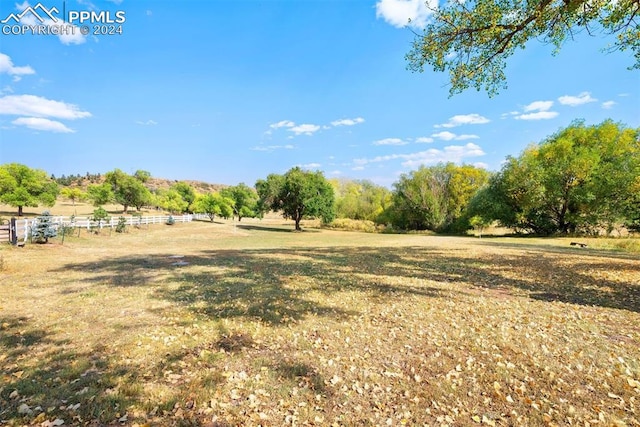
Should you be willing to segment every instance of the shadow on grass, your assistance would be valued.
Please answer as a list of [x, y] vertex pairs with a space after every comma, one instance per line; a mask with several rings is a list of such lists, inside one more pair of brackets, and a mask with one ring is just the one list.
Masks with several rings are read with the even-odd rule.
[[[62, 266], [54, 272], [73, 270], [83, 272], [85, 282], [117, 286], [153, 286], [152, 296], [185, 307], [195, 313], [212, 319], [239, 318], [259, 321], [276, 326], [311, 315], [338, 318], [358, 314], [353, 311], [327, 303], [328, 298], [316, 298], [312, 293], [331, 296], [338, 292], [356, 292], [362, 297], [385, 302], [406, 296], [433, 298], [454, 298], [456, 292], [465, 292], [464, 286], [525, 292], [530, 298], [621, 309], [640, 312], [640, 265], [620, 257], [591, 252], [585, 259], [585, 252], [562, 251], [556, 252], [533, 245], [517, 253], [488, 253], [475, 258], [464, 251], [442, 250], [436, 247], [381, 247], [292, 248], [203, 251], [183, 258], [188, 265], [181, 267], [172, 266], [168, 255], [114, 257], [95, 263], [75, 263]], [[626, 271], [625, 279], [617, 279], [617, 273]], [[459, 288], [444, 285], [453, 282], [463, 286]], [[425, 279], [431, 282], [417, 282], [412, 279]]]
[[20, 424], [37, 422], [38, 426], [44, 421], [57, 419], [65, 421], [65, 425], [84, 425], [86, 420], [96, 420], [107, 423], [113, 423], [126, 412], [126, 408], [136, 399], [140, 390], [136, 387], [120, 388], [124, 383], [135, 382], [136, 374], [128, 368], [115, 365], [102, 347], [78, 352], [68, 340], [55, 339], [52, 331], [35, 327], [29, 318], [0, 318], [0, 348], [3, 385], [0, 389], [0, 423], [20, 420]]
[[278, 232], [287, 233], [302, 233], [300, 232], [309, 233], [317, 233], [321, 231], [319, 230], [308, 228], [304, 228], [300, 231], [296, 231], [293, 225], [289, 226], [274, 227], [254, 225], [238, 224], [237, 223], [236, 227], [243, 230], [250, 231]]

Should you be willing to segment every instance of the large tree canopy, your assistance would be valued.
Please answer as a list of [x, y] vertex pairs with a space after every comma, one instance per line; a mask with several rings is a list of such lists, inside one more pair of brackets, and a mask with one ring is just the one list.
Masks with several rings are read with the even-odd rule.
[[151, 197], [151, 193], [140, 180], [127, 174], [119, 169], [109, 172], [105, 176], [105, 182], [110, 184], [116, 201], [123, 205], [124, 214], [126, 214], [129, 206], [135, 206], [138, 210], [150, 201]]
[[245, 183], [241, 183], [235, 186], [225, 188], [220, 192], [222, 196], [233, 200], [233, 209], [235, 216], [237, 216], [239, 222], [244, 217], [255, 217], [258, 199], [258, 196], [255, 190], [249, 187]]
[[458, 166], [452, 163], [440, 164], [428, 167], [422, 166], [417, 170], [410, 173], [401, 175], [399, 181], [394, 184], [393, 201], [393, 224], [401, 228], [408, 229], [427, 229], [437, 231], [452, 231], [458, 228], [465, 229], [467, 224], [458, 224], [463, 218], [464, 211], [469, 201], [478, 190], [487, 183], [489, 174], [486, 170], [469, 165]]
[[266, 180], [259, 180], [256, 184], [257, 193], [260, 197], [259, 206], [264, 210], [282, 211], [284, 217], [295, 221], [295, 229], [299, 232], [301, 219], [306, 218], [320, 217], [326, 223], [330, 222], [335, 218], [334, 197], [334, 191], [332, 186], [325, 178], [321, 172], [312, 172], [304, 171], [296, 166], [283, 175], [272, 174], [268, 176]]
[[542, 234], [577, 232], [595, 233], [600, 229], [610, 230], [616, 225], [640, 218], [640, 208], [638, 192], [640, 185], [640, 131], [609, 121], [593, 126], [587, 126], [582, 122], [576, 122], [548, 138], [540, 144], [532, 145], [516, 158], [510, 156], [500, 172], [492, 178], [488, 186], [476, 194], [470, 205], [470, 211], [487, 219], [497, 219], [505, 226]]
[[15, 163], [0, 165], [0, 201], [18, 208], [18, 216], [22, 216], [23, 212], [23, 207], [36, 207], [40, 204], [47, 206], [54, 206], [58, 192], [58, 185], [45, 171], [37, 169], [32, 169], [24, 165]]
[[507, 58], [532, 39], [540, 39], [554, 45], [557, 52], [563, 43], [578, 31], [601, 32], [617, 36], [609, 49], [632, 50], [636, 61], [630, 68], [640, 69], [640, 26], [637, 16], [640, 12], [640, 0], [479, 0], [461, 1], [451, 0], [434, 11], [432, 21], [427, 25], [422, 34], [417, 34], [411, 50], [406, 56], [409, 70], [423, 72], [425, 65], [430, 65], [437, 72], [449, 71], [451, 84], [450, 95], [458, 93], [470, 87], [479, 90], [483, 88], [492, 96], [507, 85], [504, 70]]

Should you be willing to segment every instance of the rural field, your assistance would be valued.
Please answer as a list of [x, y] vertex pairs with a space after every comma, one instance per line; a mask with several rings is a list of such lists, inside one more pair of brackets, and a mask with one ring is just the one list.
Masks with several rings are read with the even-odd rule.
[[640, 253], [609, 249], [605, 239], [589, 241], [589, 248], [571, 247], [569, 239], [485, 238], [374, 234], [309, 229], [300, 233], [292, 232], [293, 224], [273, 219], [268, 221], [206, 222], [129, 229], [127, 233], [82, 234], [44, 245], [28, 244], [23, 248], [0, 246], [0, 425], [276, 426], [289, 425], [344, 426], [568, 426], [640, 426]]

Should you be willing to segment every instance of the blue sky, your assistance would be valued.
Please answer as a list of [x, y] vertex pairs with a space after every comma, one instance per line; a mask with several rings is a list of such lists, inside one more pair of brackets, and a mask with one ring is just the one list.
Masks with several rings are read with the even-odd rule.
[[[326, 176], [370, 180], [389, 187], [404, 172], [441, 161], [475, 164], [497, 171], [506, 155], [516, 155], [530, 143], [539, 141], [579, 118], [592, 125], [609, 118], [634, 127], [640, 126], [640, 78], [638, 72], [626, 70], [634, 62], [630, 52], [601, 52], [612, 40], [580, 34], [554, 57], [551, 46], [533, 42], [507, 62], [508, 88], [493, 98], [473, 89], [449, 99], [447, 75], [433, 72], [413, 73], [406, 70], [405, 55], [414, 36], [405, 25], [410, 16], [417, 25], [429, 18], [426, 10], [419, 1], [384, 0], [322, 1], [152, 1], [44, 0], [41, 4], [50, 10], [110, 12], [110, 20], [123, 11], [122, 34], [81, 36], [77, 20], [74, 36], [0, 34], [0, 163], [19, 162], [57, 175], [108, 171], [117, 167], [129, 173], [141, 168], [160, 178], [201, 180], [222, 184], [253, 183], [271, 173], [282, 173], [294, 166], [323, 170]], [[38, 3], [1, 1], [0, 21]], [[28, 13], [20, 24], [36, 20]], [[96, 24], [87, 23], [91, 33]]]

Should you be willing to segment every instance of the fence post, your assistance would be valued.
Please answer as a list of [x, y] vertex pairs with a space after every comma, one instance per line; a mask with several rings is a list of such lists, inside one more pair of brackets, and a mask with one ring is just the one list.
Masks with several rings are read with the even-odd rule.
[[17, 234], [16, 223], [16, 219], [17, 218], [13, 217], [10, 220], [10, 232], [9, 230], [10, 238], [10, 243], [15, 246], [17, 245]]

